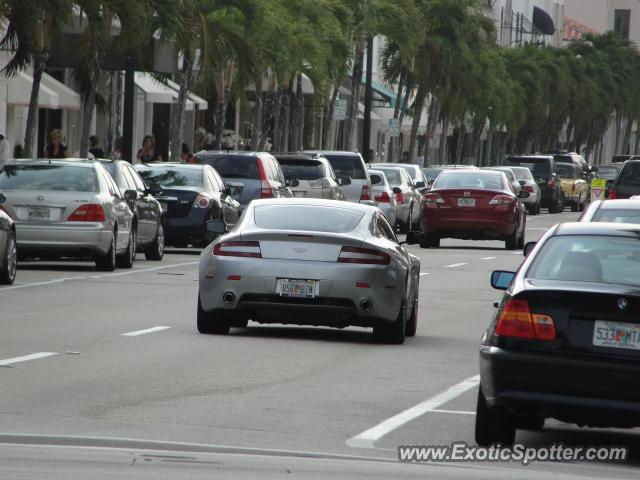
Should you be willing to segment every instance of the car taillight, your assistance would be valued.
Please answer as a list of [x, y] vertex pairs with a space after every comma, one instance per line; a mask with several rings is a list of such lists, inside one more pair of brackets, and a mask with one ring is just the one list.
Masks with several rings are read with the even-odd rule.
[[553, 179], [549, 179], [547, 182], [547, 187], [550, 188], [554, 188], [555, 186], [555, 181]]
[[617, 199], [618, 197], [618, 195], [617, 190], [616, 190], [612, 188], [609, 192], [609, 199]]
[[533, 186], [523, 186], [524, 190], [530, 193], [534, 193], [535, 191]]
[[391, 198], [388, 194], [387, 192], [382, 192], [374, 197], [377, 202], [382, 203], [389, 203], [391, 202]]
[[403, 192], [399, 192], [395, 194], [396, 200], [399, 204], [404, 204], [405, 202], [405, 197]]
[[263, 181], [262, 184], [261, 194], [261, 198], [274, 198], [274, 194], [273, 189], [266, 181]]
[[513, 197], [512, 197], [508, 195], [496, 195], [493, 199], [489, 201], [489, 205], [507, 205], [513, 203]]
[[69, 216], [68, 221], [103, 222], [106, 220], [106, 215], [101, 205], [95, 204], [84, 204], [79, 207]]
[[371, 190], [368, 184], [364, 184], [362, 188], [361, 194], [360, 201], [370, 201], [372, 200], [371, 195]]
[[427, 208], [437, 209], [439, 204], [440, 205], [446, 204], [444, 200], [438, 193], [426, 193], [423, 198], [424, 202], [424, 206]]
[[386, 253], [377, 250], [364, 248], [343, 246], [338, 259], [338, 263], [368, 264], [383, 265], [389, 265], [390, 261], [390, 255]]
[[200, 208], [205, 209], [209, 207], [210, 203], [210, 199], [206, 196], [202, 194], [198, 194], [193, 204], [195, 208]]
[[261, 198], [274, 198], [274, 193], [273, 188], [269, 182], [263, 163], [262, 159], [257, 158], [257, 162], [259, 174], [261, 182]]
[[495, 330], [496, 335], [500, 336], [531, 339], [535, 339], [548, 341], [556, 339], [556, 333], [554, 321], [550, 316], [530, 312], [529, 305], [526, 300], [510, 299], [505, 304], [499, 316]]
[[222, 242], [215, 245], [213, 251], [213, 255], [218, 256], [228, 256], [250, 258], [262, 258], [261, 253], [260, 245], [258, 241], [231, 241], [227, 242]]

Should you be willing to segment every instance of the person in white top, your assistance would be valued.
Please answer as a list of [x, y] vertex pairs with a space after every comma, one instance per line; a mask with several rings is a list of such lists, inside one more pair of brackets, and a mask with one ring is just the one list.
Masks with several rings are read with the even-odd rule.
[[0, 172], [8, 162], [10, 158], [11, 153], [11, 146], [8, 140], [6, 139], [4, 130], [0, 129]]

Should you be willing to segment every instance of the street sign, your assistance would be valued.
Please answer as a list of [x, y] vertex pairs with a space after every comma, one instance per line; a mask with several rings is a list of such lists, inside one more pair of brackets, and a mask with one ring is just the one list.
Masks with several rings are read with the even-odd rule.
[[606, 183], [606, 179], [599, 179], [597, 178], [592, 180], [591, 185], [591, 202], [598, 200], [604, 200], [605, 198]]
[[334, 110], [334, 119], [337, 120], [345, 120], [347, 116], [347, 101], [345, 100], [339, 100], [339, 99], [335, 101]]
[[389, 133], [390, 137], [395, 138], [400, 136], [400, 126], [399, 119], [397, 119], [391, 118], [393, 119], [389, 119]]

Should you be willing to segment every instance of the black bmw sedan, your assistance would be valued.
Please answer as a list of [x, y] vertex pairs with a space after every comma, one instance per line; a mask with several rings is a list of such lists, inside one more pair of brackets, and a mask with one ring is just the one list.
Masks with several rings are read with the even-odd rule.
[[491, 282], [494, 288], [506, 291], [481, 342], [480, 355], [481, 388], [478, 395], [475, 438], [479, 445], [514, 443], [516, 429], [542, 429], [546, 417], [583, 426], [628, 428], [640, 426], [640, 268], [640, 225], [617, 223], [566, 223], [551, 228], [532, 249], [518, 272], [493, 271]]

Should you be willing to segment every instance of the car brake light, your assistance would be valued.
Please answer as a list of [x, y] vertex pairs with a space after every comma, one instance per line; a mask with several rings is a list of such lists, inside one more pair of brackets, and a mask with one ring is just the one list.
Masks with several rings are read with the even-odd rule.
[[196, 208], [200, 208], [205, 209], [209, 207], [210, 203], [210, 199], [206, 196], [202, 194], [198, 194], [194, 202], [194, 207]]
[[526, 186], [525, 185], [524, 190], [530, 193], [534, 193], [534, 191], [535, 191], [533, 186]]
[[228, 242], [222, 242], [215, 245], [213, 251], [213, 256], [228, 256], [250, 258], [262, 258], [261, 253], [260, 245], [258, 241], [230, 241]]
[[527, 300], [510, 299], [506, 302], [499, 315], [495, 330], [496, 335], [500, 336], [531, 339], [546, 340], [554, 340], [556, 336], [555, 324], [551, 316], [539, 314], [531, 314]]
[[446, 204], [444, 200], [438, 193], [428, 193], [423, 196], [425, 208], [437, 209], [439, 204], [440, 205]]
[[364, 184], [362, 188], [361, 194], [360, 201], [370, 201], [372, 200], [371, 195], [371, 190], [368, 184]]
[[385, 265], [389, 265], [390, 261], [390, 255], [386, 253], [377, 250], [364, 248], [343, 246], [338, 259], [338, 263], [368, 264]]
[[262, 159], [257, 158], [258, 169], [261, 182], [261, 198], [273, 198], [274, 194], [273, 189], [269, 182], [268, 178], [266, 174]]
[[68, 221], [104, 222], [106, 220], [106, 216], [104, 210], [101, 205], [95, 204], [84, 204], [79, 207], [69, 216]]
[[403, 192], [399, 192], [395, 194], [396, 200], [399, 204], [404, 204], [405, 202], [405, 197]]
[[507, 205], [512, 203], [513, 202], [513, 198], [511, 196], [507, 195], [496, 195], [489, 203], [489, 205]]
[[609, 193], [609, 199], [617, 199], [618, 197], [618, 195], [617, 190], [616, 190], [612, 188]]
[[553, 179], [549, 179], [547, 182], [547, 187], [550, 188], [554, 188], [555, 186], [555, 181]]
[[390, 203], [391, 201], [391, 199], [387, 192], [382, 192], [374, 197], [377, 202], [382, 203]]

